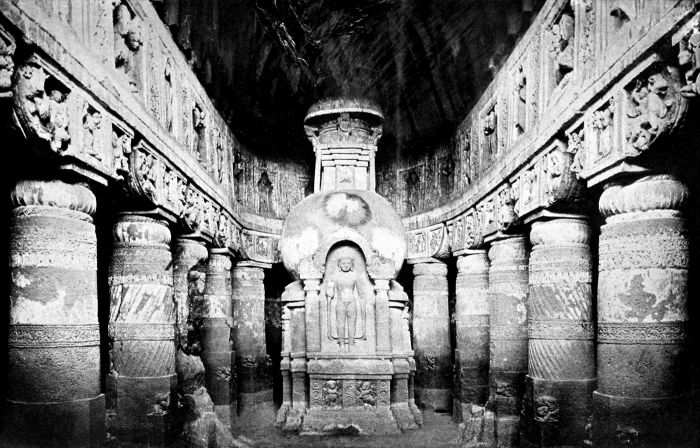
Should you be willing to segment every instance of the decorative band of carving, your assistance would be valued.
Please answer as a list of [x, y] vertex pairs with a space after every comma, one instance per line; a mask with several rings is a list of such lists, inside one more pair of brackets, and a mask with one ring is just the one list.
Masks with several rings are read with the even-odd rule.
[[261, 283], [264, 279], [264, 270], [258, 267], [244, 266], [235, 266], [232, 270], [232, 277], [235, 279], [260, 281]]
[[72, 219], [92, 223], [93, 221], [92, 217], [88, 214], [80, 211], [63, 208], [40, 205], [31, 205], [29, 206], [20, 206], [12, 210], [12, 215], [16, 218], [47, 217], [55, 218]]
[[109, 336], [116, 341], [135, 340], [145, 340], [149, 341], [164, 340], [174, 340], [175, 330], [175, 325], [171, 324], [137, 323], [112, 322], [109, 325]]
[[8, 343], [9, 347], [22, 348], [63, 347], [99, 346], [100, 342], [99, 324], [73, 325], [41, 325], [17, 324], [9, 326], [9, 336]]
[[584, 322], [541, 320], [530, 320], [528, 326], [529, 339], [545, 339], [568, 340], [593, 340], [595, 335], [595, 328], [593, 322]]
[[687, 326], [684, 322], [666, 323], [608, 323], [598, 322], [597, 338], [599, 343], [612, 344], [678, 344], [687, 340]]
[[68, 250], [62, 251], [56, 251], [48, 249], [39, 251], [35, 250], [19, 253], [14, 251], [10, 255], [10, 268], [40, 267], [47, 267], [71, 269], [86, 271], [97, 271], [96, 248], [90, 251], [72, 251]]
[[145, 273], [143, 274], [115, 275], [110, 275], [108, 278], [108, 282], [109, 286], [124, 285], [143, 285], [150, 284], [172, 286], [173, 281], [173, 277], [171, 273]]
[[581, 269], [562, 270], [544, 269], [534, 269], [529, 272], [529, 285], [546, 285], [550, 284], [555, 285], [562, 285], [566, 284], [571, 285], [575, 284], [588, 283], [592, 283], [592, 275], [589, 264], [588, 269], [581, 268]]
[[11, 200], [13, 205], [18, 206], [47, 206], [72, 210], [90, 215], [94, 214], [96, 209], [96, 197], [87, 186], [80, 184], [70, 184], [56, 180], [45, 181], [37, 180], [24, 180], [18, 182], [11, 191]]
[[528, 332], [527, 327], [523, 326], [505, 326], [491, 325], [490, 330], [490, 336], [492, 340], [498, 339], [503, 340], [520, 340], [528, 338]]
[[689, 254], [687, 242], [656, 240], [652, 244], [647, 240], [642, 245], [638, 242], [628, 245], [617, 242], [610, 244], [601, 238], [600, 249], [599, 272], [633, 269], [649, 268], [668, 269], [674, 268], [679, 269], [687, 269], [689, 262]]

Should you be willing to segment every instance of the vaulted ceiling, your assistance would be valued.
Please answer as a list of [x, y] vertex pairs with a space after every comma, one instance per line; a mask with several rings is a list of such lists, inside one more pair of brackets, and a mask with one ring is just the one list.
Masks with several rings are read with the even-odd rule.
[[293, 158], [308, 159], [312, 156], [302, 125], [305, 112], [313, 102], [327, 96], [347, 95], [368, 97], [380, 104], [386, 117], [385, 134], [380, 147], [384, 157], [414, 155], [447, 138], [488, 84], [500, 63], [529, 25], [543, 0], [152, 0], [221, 113], [241, 140], [257, 151]]

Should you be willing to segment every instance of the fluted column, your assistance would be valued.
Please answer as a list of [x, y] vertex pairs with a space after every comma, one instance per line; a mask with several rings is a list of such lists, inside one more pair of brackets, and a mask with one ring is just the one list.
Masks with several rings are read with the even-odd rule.
[[2, 446], [53, 446], [98, 447], [105, 439], [104, 398], [100, 389], [100, 339], [97, 308], [97, 256], [95, 228], [91, 217], [96, 207], [96, 198], [86, 186], [55, 181], [21, 181], [12, 189], [11, 198], [14, 208], [10, 214], [9, 237], [10, 270], [7, 399]]
[[687, 302], [688, 262], [689, 254], [687, 225], [681, 211], [688, 198], [688, 190], [681, 182], [669, 176], [649, 176], [628, 184], [612, 184], [600, 196], [599, 208], [606, 220], [601, 229], [599, 248], [597, 351], [598, 388], [594, 394], [594, 412], [593, 433], [595, 446], [678, 447], [692, 433], [688, 426], [685, 401], [689, 386], [687, 376], [688, 367], [686, 350], [688, 310]]
[[489, 386], [489, 320], [488, 275], [489, 265], [486, 250], [475, 250], [460, 256], [457, 260], [456, 295], [455, 309], [456, 333], [455, 367], [459, 393], [455, 400], [454, 418], [460, 421], [468, 420], [471, 414], [470, 405], [484, 406], [488, 398]]
[[533, 446], [542, 447], [578, 446], [586, 437], [584, 430], [591, 410], [590, 403], [595, 381], [595, 365], [593, 317], [592, 272], [590, 249], [590, 227], [584, 218], [562, 217], [546, 221], [532, 223], [530, 237], [532, 248], [529, 265], [530, 294], [528, 303], [529, 337], [529, 356], [525, 413], [524, 436]]
[[244, 263], [238, 263], [233, 270], [233, 291], [232, 295], [233, 305], [233, 337], [238, 385], [238, 411], [240, 416], [250, 412], [255, 408], [262, 405], [268, 407], [272, 402], [272, 385], [271, 368], [266, 351], [264, 302], [265, 298], [264, 277], [264, 269], [256, 265]]
[[413, 270], [414, 277], [413, 292], [413, 343], [417, 368], [415, 384], [415, 392], [418, 403], [426, 409], [448, 411], [452, 410], [452, 394], [451, 385], [452, 369], [449, 324], [447, 267], [443, 262], [414, 263]]
[[179, 346], [184, 348], [187, 344], [187, 337], [188, 333], [187, 324], [189, 316], [190, 303], [189, 296], [189, 274], [191, 269], [199, 262], [207, 258], [208, 254], [206, 247], [203, 241], [196, 236], [183, 236], [176, 239], [173, 248], [173, 294], [176, 306], [176, 336], [179, 340]]
[[228, 249], [221, 249], [211, 248], [209, 252], [209, 258], [207, 264], [204, 297], [206, 311], [202, 328], [202, 351], [201, 356], [205, 369], [205, 383], [213, 403], [218, 418], [226, 427], [231, 427], [231, 420], [236, 411], [235, 376], [232, 347], [232, 324], [231, 285], [230, 269], [232, 264]]
[[172, 440], [172, 412], [176, 407], [175, 339], [175, 304], [172, 292], [172, 259], [169, 247], [171, 236], [167, 225], [164, 221], [140, 215], [125, 214], [120, 217], [113, 228], [114, 244], [109, 273], [110, 295], [109, 334], [111, 341], [111, 369], [106, 380], [107, 389], [108, 431], [122, 443], [148, 444], [152, 446], [165, 446]]
[[489, 400], [493, 405], [496, 418], [496, 431], [499, 447], [517, 446], [519, 439], [519, 419], [524, 390], [528, 355], [527, 320], [528, 272], [528, 261], [527, 242], [525, 236], [514, 236], [493, 242], [489, 251], [490, 264], [489, 275], [490, 325], [490, 391]]

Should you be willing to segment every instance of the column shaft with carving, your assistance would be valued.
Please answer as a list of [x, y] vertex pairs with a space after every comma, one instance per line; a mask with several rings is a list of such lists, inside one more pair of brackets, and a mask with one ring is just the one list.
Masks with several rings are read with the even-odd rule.
[[127, 214], [120, 217], [113, 228], [114, 244], [109, 271], [110, 297], [109, 334], [111, 341], [111, 368], [107, 380], [108, 430], [121, 442], [164, 446], [171, 442], [172, 413], [176, 405], [175, 342], [175, 304], [172, 292], [172, 259], [169, 245], [171, 237], [168, 227], [164, 221], [144, 216]]
[[584, 431], [590, 412], [590, 402], [595, 382], [594, 333], [592, 319], [593, 299], [591, 285], [592, 280], [590, 246], [590, 227], [584, 218], [559, 218], [533, 223], [530, 236], [532, 247], [529, 266], [530, 293], [528, 307], [529, 333], [529, 364], [524, 408], [525, 414], [524, 435], [529, 442], [538, 447], [561, 446], [575, 446], [587, 437]]
[[272, 401], [272, 385], [271, 368], [266, 348], [265, 327], [265, 311], [264, 307], [265, 293], [263, 268], [239, 263], [233, 268], [233, 333], [234, 349], [236, 353], [236, 367], [238, 386], [239, 415], [250, 412], [259, 405], [269, 406]]
[[414, 278], [413, 292], [414, 296], [413, 307], [413, 339], [417, 368], [415, 390], [416, 398], [420, 405], [428, 409], [447, 411], [452, 410], [452, 392], [451, 388], [452, 368], [449, 323], [447, 267], [443, 262], [415, 264], [413, 268]]
[[207, 258], [208, 253], [203, 241], [190, 237], [179, 237], [175, 242], [173, 249], [173, 291], [176, 307], [176, 323], [177, 337], [179, 341], [179, 348], [187, 347], [188, 325], [190, 306], [189, 294], [190, 280], [190, 271], [197, 263]]
[[519, 419], [525, 384], [525, 376], [527, 372], [528, 350], [527, 326], [528, 268], [527, 242], [525, 236], [514, 236], [493, 242], [489, 251], [490, 265], [489, 276], [490, 324], [490, 392], [489, 401], [493, 404], [496, 418], [496, 431], [499, 447], [517, 446], [519, 438]]
[[8, 351], [7, 399], [2, 446], [65, 446], [94, 447], [101, 446], [105, 439], [104, 397], [101, 393], [100, 364], [100, 337], [98, 319], [96, 234], [91, 215], [95, 212], [96, 198], [87, 187], [56, 181], [21, 181], [14, 186], [11, 197], [14, 208], [10, 214], [9, 241], [11, 283], [9, 289], [10, 313]]
[[486, 251], [480, 250], [461, 255], [457, 260], [456, 295], [455, 311], [457, 347], [455, 351], [456, 387], [460, 394], [455, 401], [454, 417], [460, 421], [467, 421], [470, 417], [472, 405], [484, 407], [488, 398], [489, 386], [489, 320], [488, 275], [489, 265]]
[[684, 401], [689, 387], [685, 373], [688, 369], [686, 348], [688, 311], [688, 261], [689, 253], [687, 224], [680, 211], [688, 200], [688, 190], [681, 182], [669, 176], [648, 176], [628, 184], [614, 184], [605, 189], [600, 198], [599, 207], [606, 221], [601, 230], [599, 249], [597, 352], [598, 387], [594, 395], [593, 441], [598, 446], [686, 446], [683, 439], [692, 434], [687, 421], [687, 413]]
[[236, 401], [232, 344], [231, 276], [230, 278], [231, 261], [228, 249], [216, 249], [212, 248], [209, 252], [209, 257], [207, 265], [204, 296], [206, 312], [203, 322], [202, 335], [202, 351], [201, 356], [205, 369], [205, 382], [213, 403], [218, 419], [228, 427], [232, 422], [232, 417], [236, 411]]

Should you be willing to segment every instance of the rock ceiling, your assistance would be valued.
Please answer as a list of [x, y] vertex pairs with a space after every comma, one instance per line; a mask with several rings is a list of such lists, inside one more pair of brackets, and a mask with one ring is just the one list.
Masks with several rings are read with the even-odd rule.
[[258, 152], [296, 159], [312, 159], [311, 149], [304, 136], [302, 124], [306, 110], [315, 101], [326, 96], [347, 95], [368, 97], [381, 105], [386, 118], [385, 135], [380, 146], [380, 158], [415, 155], [447, 138], [488, 84], [502, 59], [507, 55], [542, 3], [536, 0], [153, 0], [155, 5], [213, 100], [236, 134]]

